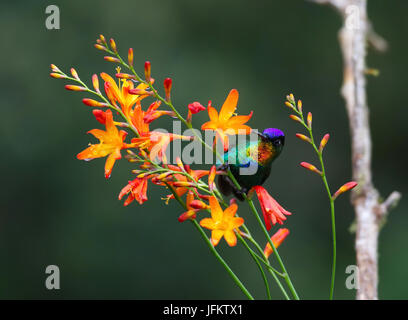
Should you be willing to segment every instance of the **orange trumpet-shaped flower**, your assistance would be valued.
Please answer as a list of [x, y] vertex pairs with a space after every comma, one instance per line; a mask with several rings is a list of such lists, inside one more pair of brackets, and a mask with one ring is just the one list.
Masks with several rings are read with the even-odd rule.
[[108, 156], [105, 165], [105, 177], [109, 178], [111, 174], [113, 166], [116, 160], [121, 158], [120, 150], [124, 148], [130, 147], [131, 146], [123, 142], [127, 134], [124, 130], [118, 130], [113, 121], [113, 116], [111, 110], [107, 110], [105, 114], [105, 121], [106, 131], [98, 129], [94, 129], [87, 132], [90, 133], [100, 140], [100, 144], [93, 144], [78, 154], [77, 158], [81, 160], [89, 160], [102, 157]]
[[[105, 73], [101, 73], [101, 77], [105, 82], [104, 88], [107, 96], [112, 104], [112, 105], [116, 105], [119, 103], [124, 114], [129, 120], [130, 118], [131, 109], [136, 102], [141, 100], [148, 95], [134, 95], [129, 93], [129, 89], [130, 90], [134, 89], [134, 85], [132, 81], [128, 80], [119, 80], [123, 82], [123, 83], [120, 87], [113, 78], [109, 75]], [[141, 83], [136, 87], [137, 89], [144, 90], [148, 88], [148, 84]]]
[[148, 150], [150, 158], [153, 161], [157, 157], [161, 161], [163, 161], [163, 163], [167, 163], [166, 150], [170, 142], [176, 139], [179, 139], [185, 141], [190, 141], [193, 137], [188, 136], [184, 136], [170, 133], [165, 133], [156, 131], [152, 131], [140, 137], [132, 139], [132, 145], [139, 148]]
[[178, 222], [183, 222], [189, 219], [195, 219], [196, 217], [196, 213], [201, 210], [206, 209], [208, 206], [203, 202], [199, 200], [195, 200], [195, 194], [191, 191], [189, 191], [187, 195], [186, 200], [187, 211], [182, 214], [178, 217]]
[[221, 238], [224, 237], [229, 246], [236, 246], [237, 240], [234, 230], [241, 226], [244, 222], [244, 219], [240, 217], [234, 217], [238, 207], [234, 202], [227, 208], [223, 211], [220, 206], [218, 200], [214, 197], [210, 197], [209, 199], [211, 211], [211, 218], [205, 218], [200, 221], [200, 225], [205, 228], [212, 230], [211, 241], [214, 246], [218, 244]]
[[127, 185], [122, 189], [119, 195], [119, 200], [121, 200], [125, 195], [129, 194], [128, 198], [127, 198], [124, 203], [124, 207], [128, 205], [135, 200], [140, 204], [148, 200], [146, 193], [147, 193], [148, 179], [146, 178], [136, 178], [135, 180], [129, 181]]
[[[276, 249], [277, 247], [281, 246], [280, 245], [289, 234], [289, 230], [285, 228], [280, 228], [271, 238], [271, 240]], [[271, 246], [268, 241], [265, 247], [264, 252], [265, 257], [268, 258], [273, 252], [273, 250]]]
[[261, 206], [267, 230], [271, 230], [271, 222], [274, 226], [276, 223], [283, 224], [283, 220], [287, 220], [285, 215], [291, 215], [291, 213], [286, 210], [282, 207], [279, 204], [262, 186], [255, 186], [254, 189], [256, 193]]
[[210, 105], [208, 107], [208, 112], [210, 120], [202, 125], [201, 130], [212, 130], [216, 131], [217, 135], [224, 145], [224, 151], [228, 145], [228, 138], [227, 134], [236, 134], [245, 132], [245, 134], [250, 134], [251, 128], [245, 124], [252, 116], [252, 112], [247, 116], [233, 116], [237, 106], [238, 100], [239, 95], [237, 89], [232, 89], [229, 94], [222, 107], [219, 114], [216, 109]]

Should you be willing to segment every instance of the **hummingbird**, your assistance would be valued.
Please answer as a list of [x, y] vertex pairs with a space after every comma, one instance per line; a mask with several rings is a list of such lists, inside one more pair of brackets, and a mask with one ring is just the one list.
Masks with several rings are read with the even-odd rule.
[[[224, 155], [224, 163], [217, 169], [221, 171], [227, 171], [229, 169], [241, 187], [241, 189], [237, 188], [227, 175], [218, 175], [218, 185], [221, 192], [227, 196], [232, 193], [240, 201], [244, 201], [244, 194], [248, 194], [249, 190], [254, 186], [263, 184], [269, 176], [271, 172], [271, 164], [281, 153], [284, 145], [285, 139], [284, 133], [280, 130], [275, 128], [267, 128], [262, 133], [258, 132], [258, 141], [248, 141], [242, 146], [236, 146], [227, 151]], [[241, 168], [248, 168], [252, 165], [258, 168], [253, 174], [240, 174]], [[228, 159], [235, 159], [235, 163], [228, 163]]]

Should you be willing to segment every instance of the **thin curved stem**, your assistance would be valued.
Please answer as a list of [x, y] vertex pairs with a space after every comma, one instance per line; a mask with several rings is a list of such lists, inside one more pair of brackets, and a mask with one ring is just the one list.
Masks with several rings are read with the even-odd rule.
[[250, 300], [254, 300], [253, 296], [250, 293], [231, 269], [225, 261], [214, 247], [202, 228], [195, 219], [191, 219], [193, 220], [190, 220], [201, 235], [210, 249], [210, 250], [227, 271], [234, 281], [242, 291], [248, 298]]
[[259, 262], [257, 257], [253, 251], [239, 233], [238, 231], [236, 234], [241, 243], [243, 244], [253, 259], [261, 273], [265, 287], [266, 292], [268, 300], [271, 300], [271, 298], [269, 286], [268, 281], [266, 277], [263, 269], [260, 263]]
[[[285, 276], [284, 278], [293, 296], [296, 300], [299, 300], [299, 297], [292, 283], [289, 275], [281, 258], [266, 229], [261, 219], [257, 210], [254, 205], [253, 201], [246, 196], [246, 194], [244, 194], [244, 198], [248, 203], [250, 207], [252, 212], [256, 218], [256, 219], [269, 243], [270, 244], [274, 254], [281, 268], [281, 269]], [[236, 187], [240, 189], [240, 185], [239, 184], [229, 169], [227, 173], [227, 174]]]

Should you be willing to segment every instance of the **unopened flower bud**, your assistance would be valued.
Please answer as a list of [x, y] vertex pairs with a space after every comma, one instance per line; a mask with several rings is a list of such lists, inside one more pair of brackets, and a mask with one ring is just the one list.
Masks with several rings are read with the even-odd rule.
[[66, 76], [59, 73], [50, 73], [50, 76], [57, 79], [63, 79], [67, 78]]
[[301, 162], [300, 165], [305, 168], [320, 175], [321, 177], [322, 173], [322, 172], [316, 168], [316, 167], [309, 163], [305, 162]]
[[206, 108], [198, 102], [192, 102], [194, 103], [190, 103], [188, 106], [189, 112], [190, 110], [192, 114], [200, 113], [198, 112], [205, 110]]
[[293, 120], [297, 122], [302, 123], [302, 121], [298, 116], [294, 115], [290, 115], [289, 117]]
[[86, 91], [86, 88], [80, 86], [74, 85], [65, 85], [65, 89], [73, 91]]
[[201, 210], [209, 208], [209, 206], [203, 202], [199, 200], [193, 200], [189, 205], [191, 208]]
[[150, 61], [146, 61], [144, 65], [145, 78], [147, 82], [150, 82], [151, 78], [151, 65]]
[[321, 153], [322, 151], [326, 145], [330, 137], [329, 133], [328, 135], [327, 133], [322, 139], [320, 143], [319, 150]]
[[94, 47], [99, 50], [106, 51], [107, 51], [106, 47], [105, 47], [102, 45], [98, 44], [94, 44]]
[[167, 101], [170, 101], [171, 90], [172, 86], [172, 79], [170, 78], [166, 78], [164, 81], [164, 86], [166, 98]]
[[298, 137], [298, 138], [311, 144], [312, 144], [312, 142], [310, 138], [302, 134], [298, 133], [296, 133], [296, 137]]
[[115, 53], [117, 53], [117, 49], [116, 44], [114, 40], [114, 39], [111, 38], [110, 41], [110, 46]]
[[133, 66], [133, 62], [134, 58], [133, 49], [131, 48], [129, 48], [128, 53], [128, 63], [131, 68]]
[[297, 107], [299, 112], [302, 113], [302, 101], [300, 100], [298, 100]]
[[100, 93], [99, 86], [99, 80], [97, 75], [95, 74], [93, 74], [92, 79], [92, 83], [94, 88], [96, 92]]
[[86, 105], [92, 107], [107, 107], [108, 105], [106, 103], [100, 102], [97, 101], [92, 99], [86, 98], [85, 98], [81, 101]]
[[70, 68], [72, 69], [70, 70], [72, 75], [75, 79], [79, 80], [79, 77], [77, 72], [74, 68]]
[[350, 182], [349, 182], [340, 187], [334, 194], [332, 197], [333, 200], [335, 200], [339, 195], [348, 191], [352, 189], [357, 186], [357, 182], [353, 181], [352, 181]]
[[312, 125], [312, 114], [310, 111], [307, 116], [307, 123], [309, 128], [311, 129]]
[[[106, 115], [104, 111], [97, 109], [95, 109], [92, 111], [95, 117], [98, 122], [104, 125], [106, 124]], [[130, 151], [129, 149], [128, 151]]]
[[114, 57], [110, 56], [106, 56], [105, 55], [104, 60], [109, 62], [120, 63], [120, 60]]

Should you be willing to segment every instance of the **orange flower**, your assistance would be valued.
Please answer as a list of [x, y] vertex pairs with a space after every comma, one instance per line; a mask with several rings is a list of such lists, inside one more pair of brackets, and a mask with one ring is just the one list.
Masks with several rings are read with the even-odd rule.
[[[210, 170], [192, 170], [189, 165], [184, 166], [179, 158], [179, 166], [169, 165], [168, 164], [168, 168], [174, 171], [180, 171], [184, 170], [192, 177], [194, 181], [190, 181], [185, 175], [180, 174], [176, 174], [168, 178], [175, 180], [173, 181], [166, 181], [173, 189], [175, 193], [179, 196], [183, 195], [190, 190], [187, 186], [177, 186], [172, 184], [177, 183], [188, 183], [192, 182], [195, 183], [203, 177], [210, 174]], [[168, 200], [175, 198], [173, 194], [167, 196]], [[200, 197], [202, 196], [195, 190]], [[218, 171], [214, 174], [219, 173]]]
[[161, 110], [157, 110], [160, 105], [161, 105], [161, 101], [157, 101], [152, 103], [144, 114], [143, 121], [148, 124], [155, 120], [156, 119], [164, 115], [168, 115], [174, 117], [175, 115], [176, 114], [172, 111]]
[[[281, 243], [282, 243], [289, 233], [289, 230], [285, 228], [280, 228], [271, 238], [272, 243], [274, 244], [275, 248], [279, 247]], [[264, 252], [265, 257], [267, 258], [272, 254], [273, 250], [271, 246], [268, 241], [265, 247]]]
[[208, 207], [205, 203], [199, 200], [195, 200], [195, 196], [193, 192], [189, 191], [187, 195], [186, 200], [187, 211], [180, 215], [178, 219], [179, 222], [183, 222], [187, 220], [188, 219], [195, 219], [196, 217], [196, 213], [201, 210], [203, 209], [207, 209]]
[[[131, 109], [136, 102], [141, 100], [148, 95], [132, 95], [128, 91], [134, 89], [134, 85], [132, 81], [128, 80], [118, 80], [122, 82], [122, 86], [118, 86], [115, 80], [109, 75], [105, 73], [101, 73], [101, 77], [105, 82], [104, 86], [106, 94], [112, 104], [113, 105], [117, 106], [117, 103], [119, 103], [124, 114], [129, 120], [130, 118]], [[145, 90], [148, 86], [147, 84], [141, 83], [136, 88], [141, 90]]]
[[266, 189], [261, 186], [254, 186], [253, 188], [256, 193], [261, 206], [267, 230], [271, 230], [271, 222], [274, 226], [276, 223], [283, 224], [283, 220], [287, 220], [285, 215], [291, 215], [291, 213], [286, 210], [282, 207], [279, 204], [272, 196], [270, 196]]
[[229, 94], [222, 107], [219, 114], [215, 108], [210, 105], [208, 107], [208, 112], [210, 120], [202, 125], [201, 130], [215, 130], [218, 137], [224, 144], [224, 150], [226, 150], [228, 143], [228, 138], [227, 134], [236, 134], [244, 132], [249, 135], [251, 128], [245, 124], [252, 116], [252, 112], [247, 116], [233, 116], [236, 109], [237, 104], [239, 95], [237, 89], [232, 89]]
[[124, 203], [124, 207], [128, 205], [135, 200], [140, 204], [143, 204], [143, 202], [147, 201], [147, 195], [146, 195], [148, 183], [148, 179], [146, 178], [136, 178], [135, 180], [129, 181], [127, 185], [122, 189], [119, 195], [119, 200], [121, 200], [125, 195], [129, 194], [128, 198], [127, 198]]
[[234, 203], [227, 208], [223, 211], [220, 206], [217, 199], [214, 197], [210, 197], [209, 199], [211, 211], [211, 218], [205, 218], [200, 221], [200, 225], [205, 228], [212, 230], [211, 241], [214, 246], [218, 244], [221, 238], [224, 237], [229, 246], [236, 246], [237, 240], [234, 230], [241, 226], [244, 222], [244, 219], [240, 217], [234, 217], [237, 210], [238, 206]]
[[121, 154], [120, 151], [121, 149], [130, 147], [131, 146], [123, 142], [127, 134], [124, 130], [118, 131], [117, 127], [114, 125], [113, 118], [111, 110], [107, 110], [105, 113], [105, 121], [106, 131], [94, 129], [87, 132], [90, 133], [100, 140], [100, 144], [92, 144], [86, 149], [79, 153], [77, 156], [78, 159], [88, 161], [97, 158], [108, 156], [105, 165], [105, 177], [109, 178], [111, 174], [113, 166], [116, 160], [121, 158]]
[[150, 158], [152, 161], [157, 157], [161, 161], [163, 161], [163, 163], [167, 163], [167, 158], [165, 153], [168, 146], [171, 141], [178, 139], [185, 141], [190, 141], [193, 137], [188, 136], [184, 136], [170, 133], [166, 133], [155, 131], [151, 131], [138, 138], [132, 138], [132, 146], [137, 147], [141, 149], [147, 149], [149, 153]]

